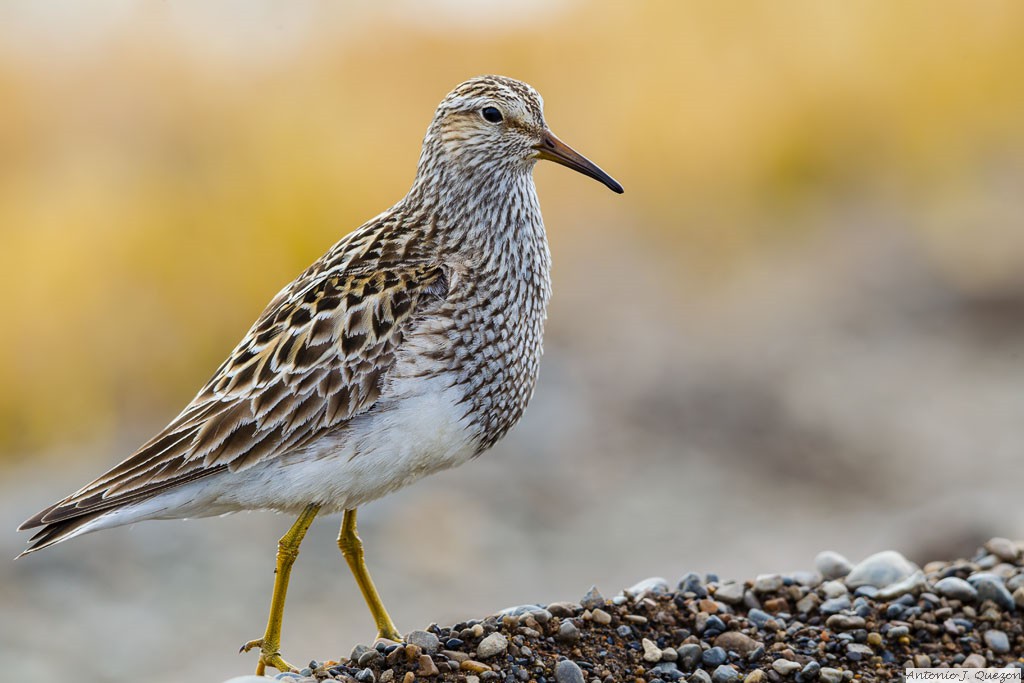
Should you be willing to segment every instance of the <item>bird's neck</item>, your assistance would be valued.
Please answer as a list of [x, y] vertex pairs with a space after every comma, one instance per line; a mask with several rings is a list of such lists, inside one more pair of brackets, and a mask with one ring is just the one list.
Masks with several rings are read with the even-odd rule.
[[406, 207], [415, 206], [436, 221], [436, 238], [443, 251], [461, 253], [485, 259], [481, 265], [498, 258], [531, 259], [540, 268], [548, 268], [547, 242], [531, 168], [502, 169], [481, 167], [473, 168], [442, 166], [425, 169], [421, 165], [420, 172], [404, 202]]

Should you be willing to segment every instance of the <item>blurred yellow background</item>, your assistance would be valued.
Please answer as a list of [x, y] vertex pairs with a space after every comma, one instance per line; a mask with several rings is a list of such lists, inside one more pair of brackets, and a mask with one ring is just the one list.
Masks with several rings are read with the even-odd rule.
[[[371, 507], [364, 532], [369, 554], [401, 628], [484, 614], [516, 601], [571, 599], [597, 580], [610, 592], [647, 574], [702, 569], [738, 575], [809, 566], [814, 552], [830, 545], [855, 557], [888, 542], [912, 553], [965, 552], [986, 534], [1024, 535], [1024, 517], [1001, 499], [1019, 485], [1024, 439], [1024, 2], [518, 2], [273, 3], [266, 0], [95, 2], [0, 0], [0, 321], [0, 474], [4, 474], [4, 551], [13, 556], [24, 542], [10, 527], [119, 460], [179, 411], [277, 290], [335, 241], [400, 198], [412, 181], [420, 140], [437, 103], [453, 85], [475, 74], [500, 73], [528, 81], [544, 95], [551, 129], [624, 183], [622, 198], [560, 167], [539, 167], [536, 174], [555, 261], [555, 289], [542, 377], [525, 423], [487, 458]], [[260, 631], [273, 544], [288, 523], [266, 514], [238, 520], [140, 527], [84, 538], [0, 570], [5, 610], [21, 616], [0, 628], [0, 650], [16, 647], [25, 677], [53, 673], [52, 656], [79, 659], [84, 680], [125, 680], [85, 654], [115, 650], [126, 668], [168, 661], [161, 637], [189, 627], [208, 647], [151, 680], [179, 680], [188, 671], [222, 677], [251, 668], [229, 650]], [[360, 608], [330, 542], [310, 541], [296, 572], [292, 625], [296, 659], [327, 658], [370, 636], [362, 615], [323, 620], [316, 590], [347, 591], [330, 599]], [[419, 534], [409, 516], [430, 519], [432, 534]]]

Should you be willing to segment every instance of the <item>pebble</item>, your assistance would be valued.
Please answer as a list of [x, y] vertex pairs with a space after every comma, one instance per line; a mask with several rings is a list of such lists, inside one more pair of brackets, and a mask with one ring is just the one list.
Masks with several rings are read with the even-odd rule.
[[771, 665], [775, 672], [783, 676], [786, 676], [800, 670], [803, 667], [797, 662], [782, 658], [780, 658], [773, 661]]
[[428, 654], [420, 655], [419, 662], [418, 676], [427, 677], [435, 676], [440, 673], [432, 658]]
[[859, 661], [864, 658], [870, 657], [874, 654], [871, 648], [866, 645], [858, 643], [851, 643], [847, 645], [847, 650], [846, 657], [852, 661]]
[[585, 683], [584, 675], [580, 667], [572, 660], [565, 659], [558, 662], [555, 666], [555, 679], [557, 683]]
[[882, 600], [890, 600], [906, 594], [915, 593], [926, 587], [927, 583], [923, 572], [918, 570], [904, 579], [893, 583], [883, 588], [878, 589], [875, 598]]
[[249, 674], [251, 675], [245, 675], [232, 678], [223, 683], [267, 683], [268, 678], [264, 676], [258, 676]]
[[697, 598], [703, 598], [707, 597], [708, 593], [699, 574], [691, 572], [683, 576], [678, 583], [678, 590], [684, 593], [689, 592], [694, 593]]
[[727, 660], [727, 653], [722, 647], [712, 647], [702, 653], [701, 661], [704, 666], [708, 667], [712, 667], [724, 664]]
[[730, 683], [739, 679], [739, 674], [733, 666], [723, 664], [718, 666], [714, 671], [712, 675], [712, 679], [713, 683]]
[[869, 585], [879, 588], [883, 588], [904, 580], [911, 576], [918, 568], [898, 552], [889, 550], [877, 553], [870, 556], [855, 566], [846, 577], [846, 584], [850, 589], [865, 585]]
[[1004, 654], [1010, 652], [1010, 646], [1008, 637], [1003, 631], [997, 630], [989, 630], [984, 633], [984, 641], [996, 654]]
[[968, 579], [969, 583], [977, 590], [979, 600], [990, 600], [1002, 609], [1008, 611], [1014, 611], [1016, 606], [1012, 595], [998, 576], [990, 573], [979, 573], [971, 575]]
[[735, 652], [743, 656], [745, 656], [763, 646], [763, 644], [740, 632], [736, 631], [728, 631], [717, 636], [713, 642], [714, 645], [728, 651]]
[[1024, 586], [1022, 586], [1017, 588], [1014, 592], [1012, 596], [1017, 607], [1024, 609]]
[[744, 678], [743, 683], [762, 683], [765, 677], [765, 675], [763, 671], [759, 669], [756, 669], [752, 671]]
[[644, 637], [641, 642], [644, 651], [643, 658], [645, 662], [656, 663], [661, 661], [663, 652], [654, 642]]
[[686, 670], [691, 670], [696, 668], [701, 659], [703, 652], [702, 648], [699, 644], [691, 643], [685, 643], [677, 647], [678, 661], [679, 666]]
[[730, 582], [729, 583], [721, 584], [717, 589], [714, 595], [715, 599], [730, 605], [739, 605], [743, 600], [745, 591], [745, 587], [742, 583]]
[[826, 626], [833, 629], [844, 631], [865, 628], [865, 619], [859, 616], [854, 616], [839, 614], [832, 614], [826, 621]]
[[1013, 541], [1005, 538], [996, 537], [989, 540], [985, 545], [985, 549], [1003, 561], [1012, 563], [1015, 562], [1020, 555], [1020, 550]]
[[843, 679], [843, 673], [841, 670], [829, 667], [822, 667], [819, 673], [819, 680], [823, 683], [840, 683]]
[[812, 592], [800, 599], [796, 604], [797, 611], [801, 613], [809, 613], [815, 610], [821, 602], [821, 599], [816, 595], [818, 594]]
[[702, 669], [698, 669], [692, 673], [688, 681], [691, 683], [712, 683], [712, 679], [708, 673]]
[[669, 593], [671, 589], [670, 585], [667, 580], [661, 577], [650, 577], [639, 582], [624, 591], [624, 594], [631, 596], [638, 599], [648, 594], [660, 595]]
[[552, 603], [547, 606], [547, 610], [553, 615], [562, 618], [574, 616], [578, 611], [584, 609], [580, 604], [566, 601], [561, 601]]
[[763, 574], [756, 577], [754, 583], [754, 591], [757, 593], [773, 593], [778, 591], [784, 586], [783, 577], [779, 574]]
[[420, 630], [414, 630], [407, 634], [405, 639], [406, 643], [419, 647], [425, 653], [430, 654], [434, 654], [440, 649], [440, 642], [438, 638], [435, 634]]
[[972, 653], [966, 657], [963, 663], [963, 667], [968, 668], [986, 668], [988, 663], [985, 657], [977, 653]]
[[476, 650], [476, 656], [481, 659], [487, 659], [507, 651], [508, 641], [506, 637], [500, 633], [496, 632], [489, 635], [481, 641]]
[[935, 583], [934, 589], [938, 594], [951, 599], [959, 600], [963, 602], [974, 602], [978, 596], [977, 590], [969, 583], [965, 580], [957, 577], [950, 576], [942, 579]]
[[372, 669], [364, 668], [356, 674], [355, 678], [358, 683], [376, 683], [376, 676]]
[[829, 599], [841, 597], [847, 595], [849, 591], [846, 585], [840, 581], [835, 580], [831, 580], [821, 584], [821, 589], [826, 598]]
[[460, 663], [459, 668], [462, 670], [482, 674], [491, 671], [491, 669], [488, 665], [481, 662], [469, 659]]
[[580, 601], [581, 607], [585, 609], [592, 609], [603, 606], [607, 603], [605, 599], [598, 589], [596, 585], [593, 585]]
[[594, 622], [603, 625], [611, 624], [612, 618], [610, 614], [602, 609], [597, 608], [592, 611], [592, 618]]
[[840, 597], [827, 600], [820, 605], [819, 610], [823, 615], [832, 615], [851, 608], [850, 600], [845, 597]]
[[817, 570], [826, 580], [846, 577], [853, 570], [853, 565], [842, 555], [834, 551], [825, 550], [819, 553], [816, 557], [814, 563]]
[[760, 628], [764, 628], [767, 623], [772, 619], [771, 615], [759, 609], [749, 609], [747, 618]]
[[820, 664], [812, 659], [804, 666], [799, 675], [799, 678], [803, 680], [812, 680], [816, 678], [821, 668]]
[[662, 661], [671, 662], [675, 662], [678, 658], [678, 653], [674, 648], [668, 647], [662, 650]]
[[573, 643], [579, 639], [579, 631], [575, 624], [570, 620], [566, 620], [561, 623], [558, 631], [557, 639], [563, 642]]

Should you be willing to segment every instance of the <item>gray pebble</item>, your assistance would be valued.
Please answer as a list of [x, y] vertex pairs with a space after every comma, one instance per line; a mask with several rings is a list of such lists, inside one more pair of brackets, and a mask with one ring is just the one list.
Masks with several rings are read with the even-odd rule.
[[704, 666], [708, 667], [712, 667], [724, 664], [727, 660], [727, 653], [723, 648], [715, 646], [704, 651], [701, 658]]
[[816, 661], [810, 660], [803, 668], [800, 673], [800, 677], [806, 680], [812, 680], [817, 677], [821, 668], [820, 664]]
[[857, 643], [851, 643], [847, 645], [847, 658], [853, 661], [859, 661], [864, 658], [870, 657], [874, 654], [870, 646]]
[[745, 588], [742, 583], [731, 582], [719, 585], [715, 593], [715, 599], [730, 605], [739, 605], [743, 600]]
[[845, 577], [852, 571], [853, 565], [842, 555], [834, 551], [825, 550], [819, 553], [815, 559], [815, 567], [825, 579], [837, 579]]
[[1012, 596], [1017, 607], [1024, 609], [1024, 586], [1022, 586], [1017, 588], [1014, 592]]
[[405, 639], [406, 643], [418, 646], [425, 654], [435, 654], [438, 650], [440, 645], [438, 637], [432, 633], [420, 630], [415, 630], [408, 633]]
[[801, 613], [811, 613], [821, 603], [821, 599], [816, 595], [818, 594], [812, 592], [800, 599], [796, 604], [797, 611]]
[[350, 654], [349, 659], [358, 663], [358, 659], [365, 653], [373, 649], [363, 644], [357, 644], [352, 650]]
[[882, 588], [901, 581], [911, 576], [918, 568], [901, 554], [891, 550], [877, 553], [868, 557], [854, 567], [846, 577], [846, 584], [850, 589], [865, 585], [869, 585]]
[[827, 600], [820, 605], [819, 610], [823, 615], [830, 615], [838, 613], [851, 607], [850, 600], [846, 597], [840, 597]]
[[798, 671], [803, 667], [797, 662], [782, 658], [773, 661], [772, 664], [774, 671], [783, 676], [789, 675]]
[[680, 592], [690, 592], [695, 594], [699, 598], [707, 597], [708, 593], [699, 574], [691, 572], [682, 577], [677, 585]]
[[501, 653], [505, 652], [508, 646], [508, 641], [506, 637], [500, 633], [496, 632], [489, 635], [481, 641], [477, 648], [476, 653], [477, 657], [481, 659], [487, 659]]
[[831, 580], [822, 584], [820, 588], [827, 599], [835, 598], [845, 596], [849, 592], [845, 584], [837, 580]]
[[985, 545], [985, 549], [1003, 561], [1012, 563], [1016, 561], [1020, 552], [1015, 543], [1009, 539], [996, 537], [989, 540]]
[[984, 633], [984, 641], [995, 653], [1004, 654], [1010, 652], [1010, 646], [1008, 638], [1005, 632], [998, 630], [989, 630]]
[[909, 635], [909, 626], [896, 626], [888, 629], [887, 635], [890, 640], [894, 640], [899, 638], [905, 636]]
[[907, 577], [878, 590], [874, 597], [880, 600], [890, 600], [906, 594], [915, 593], [925, 588], [926, 584], [926, 580], [923, 572], [919, 570]]
[[372, 670], [368, 668], [364, 668], [355, 675], [355, 679], [360, 683], [376, 683], [376, 675]]
[[978, 596], [977, 590], [966, 581], [957, 577], [950, 576], [942, 579], [934, 584], [934, 589], [938, 594], [951, 599], [959, 600], [963, 602], [974, 602]]
[[566, 620], [561, 623], [557, 637], [559, 641], [570, 643], [576, 642], [579, 638], [579, 631], [575, 624], [570, 620]]
[[641, 642], [643, 650], [643, 660], [650, 663], [656, 663], [661, 661], [663, 652], [654, 642], [644, 637]]
[[712, 675], [712, 679], [713, 683], [730, 683], [739, 679], [739, 674], [735, 668], [729, 665], [723, 665], [718, 666], [714, 671]]
[[748, 619], [760, 628], [764, 628], [767, 623], [772, 619], [772, 616], [762, 610], [754, 608], [748, 611]]
[[972, 574], [968, 579], [977, 591], [979, 600], [990, 600], [1002, 609], [1009, 611], [1015, 611], [1015, 603], [1012, 595], [1004, 584], [1001, 578], [996, 575], [988, 573]]
[[813, 588], [821, 584], [823, 580], [823, 576], [818, 571], [797, 571], [792, 574], [793, 579], [799, 584], [806, 587]]
[[758, 593], [769, 593], [776, 592], [782, 588], [784, 584], [782, 575], [777, 574], [763, 574], [757, 576], [754, 582], [754, 591]]
[[306, 677], [302, 676], [297, 673], [291, 672], [281, 672], [274, 677], [274, 680], [289, 681], [303, 681]]
[[604, 606], [606, 602], [605, 599], [598, 589], [594, 584], [584, 596], [580, 602], [581, 606], [586, 609], [591, 609]]
[[379, 659], [382, 659], [382, 654], [375, 649], [370, 649], [362, 654], [356, 661], [359, 667], [367, 667]]
[[639, 582], [624, 591], [625, 594], [638, 598], [647, 594], [663, 595], [670, 592], [671, 588], [667, 580], [661, 577], [650, 577]]
[[843, 631], [865, 628], [865, 619], [859, 616], [854, 616], [839, 614], [832, 614], [826, 621], [826, 626], [833, 629]]
[[702, 669], [698, 669], [692, 673], [688, 681], [691, 683], [712, 683], [712, 679], [708, 673]]
[[1024, 571], [1021, 572], [1007, 579], [1005, 583], [1009, 591], [1015, 591], [1016, 589], [1024, 587]]
[[555, 667], [555, 678], [558, 683], [585, 683], [584, 675], [581, 669], [574, 661], [566, 659], [558, 662]]
[[823, 683], [840, 683], [843, 679], [843, 671], [829, 667], [822, 667], [819, 673], [819, 680]]
[[691, 643], [683, 644], [676, 648], [678, 656], [678, 662], [679, 666], [688, 671], [696, 668], [702, 657], [703, 651], [699, 644]]

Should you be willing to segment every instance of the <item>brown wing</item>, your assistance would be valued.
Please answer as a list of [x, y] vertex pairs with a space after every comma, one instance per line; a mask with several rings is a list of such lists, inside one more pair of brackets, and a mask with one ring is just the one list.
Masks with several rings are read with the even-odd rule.
[[422, 299], [445, 295], [448, 284], [439, 266], [417, 265], [393, 269], [318, 273], [310, 281], [299, 280], [278, 296], [190, 405], [163, 430], [124, 461], [87, 486], [23, 523], [21, 530], [51, 524], [145, 499], [165, 490], [223, 470], [237, 471], [280, 455], [341, 427], [351, 418], [370, 409], [379, 398], [383, 380], [393, 364], [410, 320]]

